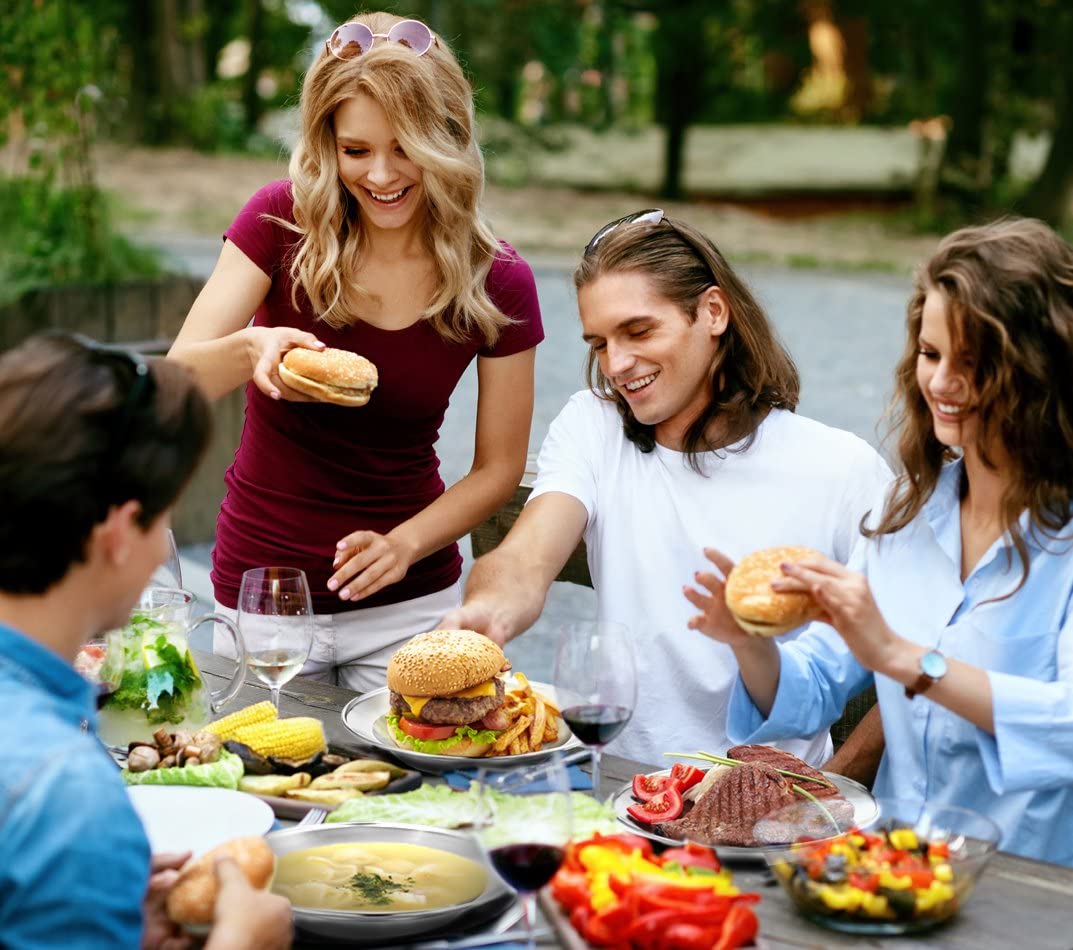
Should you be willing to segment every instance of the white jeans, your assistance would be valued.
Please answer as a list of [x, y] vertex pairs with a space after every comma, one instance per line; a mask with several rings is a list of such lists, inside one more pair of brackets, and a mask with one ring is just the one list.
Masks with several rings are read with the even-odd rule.
[[[364, 693], [385, 686], [387, 661], [397, 648], [416, 634], [436, 629], [443, 616], [461, 603], [461, 586], [457, 582], [444, 590], [396, 604], [314, 616], [314, 637], [310, 654], [299, 675]], [[234, 648], [225, 631], [214, 629], [213, 653], [234, 659]], [[236, 611], [216, 602], [215, 611], [237, 622]]]

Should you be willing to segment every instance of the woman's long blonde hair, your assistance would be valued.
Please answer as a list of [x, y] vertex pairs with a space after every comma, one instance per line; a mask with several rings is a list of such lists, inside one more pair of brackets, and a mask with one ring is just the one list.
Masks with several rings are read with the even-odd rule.
[[906, 348], [895, 372], [895, 398], [891, 417], [903, 470], [875, 528], [861, 528], [868, 537], [895, 533], [910, 524], [936, 489], [943, 464], [959, 455], [935, 437], [931, 412], [917, 382], [916, 373], [924, 302], [929, 291], [941, 290], [947, 301], [947, 320], [952, 340], [973, 355], [974, 388], [984, 464], [992, 464], [985, 446], [1000, 444], [1013, 466], [1002, 504], [1002, 518], [1022, 565], [1021, 587], [1028, 577], [1028, 549], [1018, 520], [1025, 510], [1039, 541], [1052, 537], [1069, 523], [1073, 501], [1073, 249], [1045, 224], [1033, 219], [1004, 219], [988, 225], [961, 229], [944, 238], [932, 258], [920, 269], [908, 307]]
[[[435, 291], [423, 314], [443, 338], [459, 343], [479, 334], [490, 345], [511, 320], [491, 302], [484, 285], [496, 254], [503, 253], [479, 207], [484, 178], [483, 159], [476, 139], [472, 90], [454, 56], [439, 37], [422, 57], [398, 44], [379, 40], [371, 51], [343, 61], [323, 51], [306, 74], [301, 97], [301, 135], [290, 162], [295, 225], [283, 222], [302, 235], [289, 269], [294, 282], [292, 301], [297, 308], [297, 288], [301, 285], [318, 317], [336, 330], [353, 324], [377, 299], [356, 279], [368, 241], [355, 201], [340, 180], [333, 117], [339, 105], [363, 93], [383, 107], [408, 158], [421, 169], [428, 203], [426, 241], [435, 266]], [[361, 22], [377, 33], [387, 33], [400, 17], [381, 12], [358, 15], [347, 22]]]

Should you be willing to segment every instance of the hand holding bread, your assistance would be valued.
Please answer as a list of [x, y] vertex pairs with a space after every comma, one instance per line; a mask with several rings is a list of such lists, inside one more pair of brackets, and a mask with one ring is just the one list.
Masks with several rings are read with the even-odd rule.
[[182, 868], [166, 899], [166, 907], [169, 918], [177, 923], [185, 925], [202, 925], [212, 923], [217, 913], [218, 888], [217, 859], [228, 858], [240, 869], [249, 887], [260, 890], [269, 884], [275, 869], [275, 854], [261, 837], [245, 837], [228, 841], [187, 862]]

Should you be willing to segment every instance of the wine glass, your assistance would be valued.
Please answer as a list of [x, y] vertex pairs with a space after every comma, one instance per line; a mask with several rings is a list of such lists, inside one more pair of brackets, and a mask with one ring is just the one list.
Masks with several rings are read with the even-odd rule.
[[[482, 769], [478, 774], [479, 796], [474, 826], [477, 837], [499, 876], [518, 893], [522, 906], [529, 950], [535, 947], [534, 931], [535, 894], [548, 883], [562, 864], [571, 835], [572, 807], [570, 784], [566, 768], [560, 757], [554, 757], [533, 768], [499, 772]], [[521, 796], [542, 793], [545, 803], [536, 822], [531, 810], [511, 807]]]
[[555, 662], [554, 683], [563, 718], [580, 741], [590, 748], [593, 795], [599, 800], [599, 760], [602, 747], [619, 734], [631, 718], [636, 701], [637, 685], [634, 655], [627, 628], [619, 623], [608, 621], [572, 621], [561, 627]]
[[169, 527], [167, 534], [168, 555], [153, 573], [148, 587], [163, 587], [182, 589], [181, 565], [175, 535]]
[[280, 688], [300, 672], [310, 652], [313, 636], [313, 614], [310, 591], [305, 573], [300, 569], [284, 567], [267, 567], [247, 570], [242, 577], [237, 608], [238, 625], [246, 646], [246, 666], [253, 674], [270, 688], [272, 701], [278, 712]]

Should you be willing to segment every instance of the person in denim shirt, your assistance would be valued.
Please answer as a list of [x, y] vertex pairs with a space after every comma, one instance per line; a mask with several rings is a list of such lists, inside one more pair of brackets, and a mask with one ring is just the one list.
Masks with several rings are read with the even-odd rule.
[[733, 647], [742, 671], [732, 696], [729, 720], [734, 741], [761, 742], [814, 729], [837, 718], [848, 698], [875, 681], [887, 747], [874, 788], [877, 794], [969, 807], [989, 816], [1001, 827], [1004, 850], [1073, 867], [1073, 346], [1073, 249], [1039, 221], [1010, 220], [956, 232], [945, 239], [922, 271], [909, 307], [907, 348], [896, 372], [902, 475], [887, 498], [878, 500], [847, 567], [820, 558], [784, 568], [774, 590], [811, 592], [827, 615], [793, 644], [746, 637], [727, 620], [721, 582], [712, 574], [701, 579], [711, 597], [692, 590], [691, 600], [704, 611], [694, 626]]
[[[95, 737], [95, 690], [71, 666], [82, 642], [123, 623], [154, 569], [166, 556], [170, 509], [208, 443], [210, 420], [207, 402], [183, 368], [160, 360], [147, 362], [130, 353], [62, 334], [34, 338], [0, 357], [0, 549], [0, 732], [5, 738], [4, 764], [0, 771], [0, 945], [10, 950], [66, 945], [87, 948], [190, 943], [165, 920], [161, 896], [174, 879], [181, 856], [151, 864], [149, 843], [112, 760]], [[238, 884], [209, 941], [212, 948], [286, 946], [290, 939], [290, 909], [275, 906], [281, 899]], [[258, 922], [271, 926], [267, 937], [257, 929]]]

